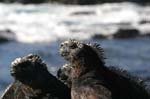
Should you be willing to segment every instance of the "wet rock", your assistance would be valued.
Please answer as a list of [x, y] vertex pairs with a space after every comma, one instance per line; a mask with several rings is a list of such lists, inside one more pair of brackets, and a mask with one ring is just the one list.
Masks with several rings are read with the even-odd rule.
[[79, 11], [71, 13], [71, 15], [93, 15], [97, 14], [93, 11]]
[[136, 29], [119, 29], [113, 36], [113, 38], [119, 38], [123, 39], [130, 38], [135, 38], [139, 36], [140, 36], [140, 32]]
[[148, 33], [144, 35], [148, 36], [146, 37], [150, 37], [150, 33]]
[[0, 2], [10, 3], [15, 2], [15, 0], [0, 0]]
[[74, 4], [85, 5], [89, 4], [87, 5], [92, 4], [96, 4], [100, 2], [100, 0], [50, 0], [48, 1], [54, 2], [58, 2], [66, 4]]
[[34, 3], [35, 4], [43, 3], [49, 0], [0, 0], [0, 2], [11, 3], [16, 2], [24, 4]]
[[8, 39], [1, 37], [0, 38], [0, 43], [7, 42], [8, 40]]
[[142, 20], [138, 23], [141, 24], [145, 24], [150, 23], [150, 20]]
[[0, 0], [0, 2], [10, 3], [15, 2], [23, 3], [24, 4], [28, 4], [32, 3], [36, 4], [48, 2], [54, 2], [68, 4], [74, 4], [85, 5], [89, 5], [102, 3], [106, 3], [121, 2], [133, 2], [137, 3], [141, 5], [150, 4], [150, 0]]
[[15, 0], [20, 3], [27, 4], [33, 3], [36, 4], [43, 3], [49, 0]]
[[[1, 99], [26, 99], [25, 93], [24, 93], [22, 89], [25, 89], [26, 86], [20, 82], [18, 81], [16, 81], [14, 82], [7, 87], [5, 91], [0, 98]], [[14, 95], [14, 91], [16, 93], [20, 93], [15, 95]], [[30, 90], [29, 90], [30, 92], [32, 91]]]
[[15, 35], [11, 30], [7, 29], [8, 30], [0, 30], [0, 43], [11, 41], [15, 39]]
[[150, 1], [148, 0], [50, 0], [48, 1], [58, 2], [66, 4], [73, 4], [86, 5], [96, 4], [103, 3], [107, 3], [120, 2], [134, 2], [140, 4], [145, 4], [150, 3]]
[[144, 37], [148, 37], [149, 38], [150, 37], [150, 33], [146, 33], [140, 36]]
[[99, 34], [94, 35], [92, 38], [95, 39], [106, 39], [107, 37], [103, 35]]

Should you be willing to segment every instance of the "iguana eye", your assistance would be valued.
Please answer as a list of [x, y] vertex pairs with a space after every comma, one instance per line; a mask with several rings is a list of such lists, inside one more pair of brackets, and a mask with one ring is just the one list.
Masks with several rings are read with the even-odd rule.
[[65, 44], [60, 44], [60, 47], [63, 47], [64, 45]]

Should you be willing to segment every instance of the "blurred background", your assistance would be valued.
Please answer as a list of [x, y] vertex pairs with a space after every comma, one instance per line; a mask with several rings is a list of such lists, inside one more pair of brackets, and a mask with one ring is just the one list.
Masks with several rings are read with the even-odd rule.
[[106, 60], [106, 64], [109, 66], [116, 66], [127, 70], [135, 75], [142, 77], [146, 82], [147, 86], [150, 86], [150, 0], [0, 0], [0, 64], [0, 96], [8, 84], [10, 84], [13, 80], [11, 76], [9, 71], [11, 62], [17, 57], [21, 57], [30, 53], [34, 53], [40, 55], [47, 65], [50, 72], [55, 75], [58, 68], [66, 62], [63, 58], [61, 58], [58, 52], [60, 42], [61, 42], [70, 38], [74, 38], [82, 41], [87, 43], [90, 42], [96, 42], [100, 44], [104, 48]]

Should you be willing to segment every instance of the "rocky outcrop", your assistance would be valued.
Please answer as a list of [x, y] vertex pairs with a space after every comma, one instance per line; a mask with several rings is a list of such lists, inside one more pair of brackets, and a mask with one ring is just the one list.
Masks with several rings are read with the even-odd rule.
[[101, 34], [97, 34], [92, 37], [94, 39], [106, 39], [107, 37]]
[[49, 0], [16, 0], [17, 2], [25, 4], [30, 4], [31, 3], [36, 4], [43, 3]]
[[103, 35], [106, 33], [102, 34], [104, 33], [98, 34], [96, 34], [91, 37], [94, 39], [131, 39], [132, 37], [132, 39], [136, 38], [149, 37], [150, 37], [150, 33], [141, 33], [138, 29], [134, 28], [121, 28], [119, 29], [115, 32], [107, 35]]
[[7, 29], [8, 30], [0, 30], [0, 43], [2, 43], [10, 41], [15, 40], [15, 35], [11, 30]]
[[77, 4], [81, 5], [90, 4], [95, 4], [100, 3], [100, 0], [50, 0], [50, 1], [63, 3], [66, 4]]
[[140, 32], [136, 29], [119, 29], [113, 36], [113, 38], [118, 38], [122, 39], [131, 38], [135, 38], [140, 36]]
[[141, 24], [150, 24], [150, 20], [142, 20], [138, 23]]
[[77, 11], [70, 14], [74, 16], [75, 15], [93, 15], [97, 14], [93, 11]]
[[0, 2], [8, 3], [12, 3], [16, 2], [26, 4], [30, 4], [31, 3], [36, 4], [43, 3], [49, 0], [0, 0]]
[[106, 3], [120, 2], [134, 2], [140, 4], [145, 4], [150, 3], [150, 1], [148, 0], [50, 0], [48, 1], [58, 2], [66, 4], [76, 4], [83, 5], [87, 5], [91, 4], [89, 5], [93, 4]]
[[36, 4], [48, 2], [54, 2], [68, 4], [73, 4], [86, 5], [97, 4], [101, 3], [105, 3], [120, 2], [134, 2], [140, 4], [150, 4], [150, 1], [148, 0], [0, 0], [0, 2], [7, 2], [5, 3], [17, 2], [25, 4], [33, 3]]

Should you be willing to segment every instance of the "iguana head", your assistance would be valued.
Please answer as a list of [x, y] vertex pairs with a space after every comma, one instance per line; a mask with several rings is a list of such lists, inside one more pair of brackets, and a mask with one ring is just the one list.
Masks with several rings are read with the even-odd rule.
[[65, 41], [61, 43], [59, 53], [60, 51], [60, 55], [65, 59], [71, 63], [75, 65], [72, 66], [81, 65], [83, 65], [87, 67], [90, 67], [95, 65], [96, 64], [101, 65], [99, 64], [104, 64], [103, 49], [97, 44], [85, 44], [75, 40], [67, 40], [69, 41]]
[[45, 63], [43, 63], [43, 61], [41, 59], [38, 55], [30, 54], [29, 55], [19, 58], [16, 59], [12, 62], [11, 67], [10, 74], [11, 72], [11, 74], [15, 79], [20, 81], [26, 84], [29, 84], [38, 79], [39, 75], [42, 75], [43, 71], [47, 71], [47, 68]]

